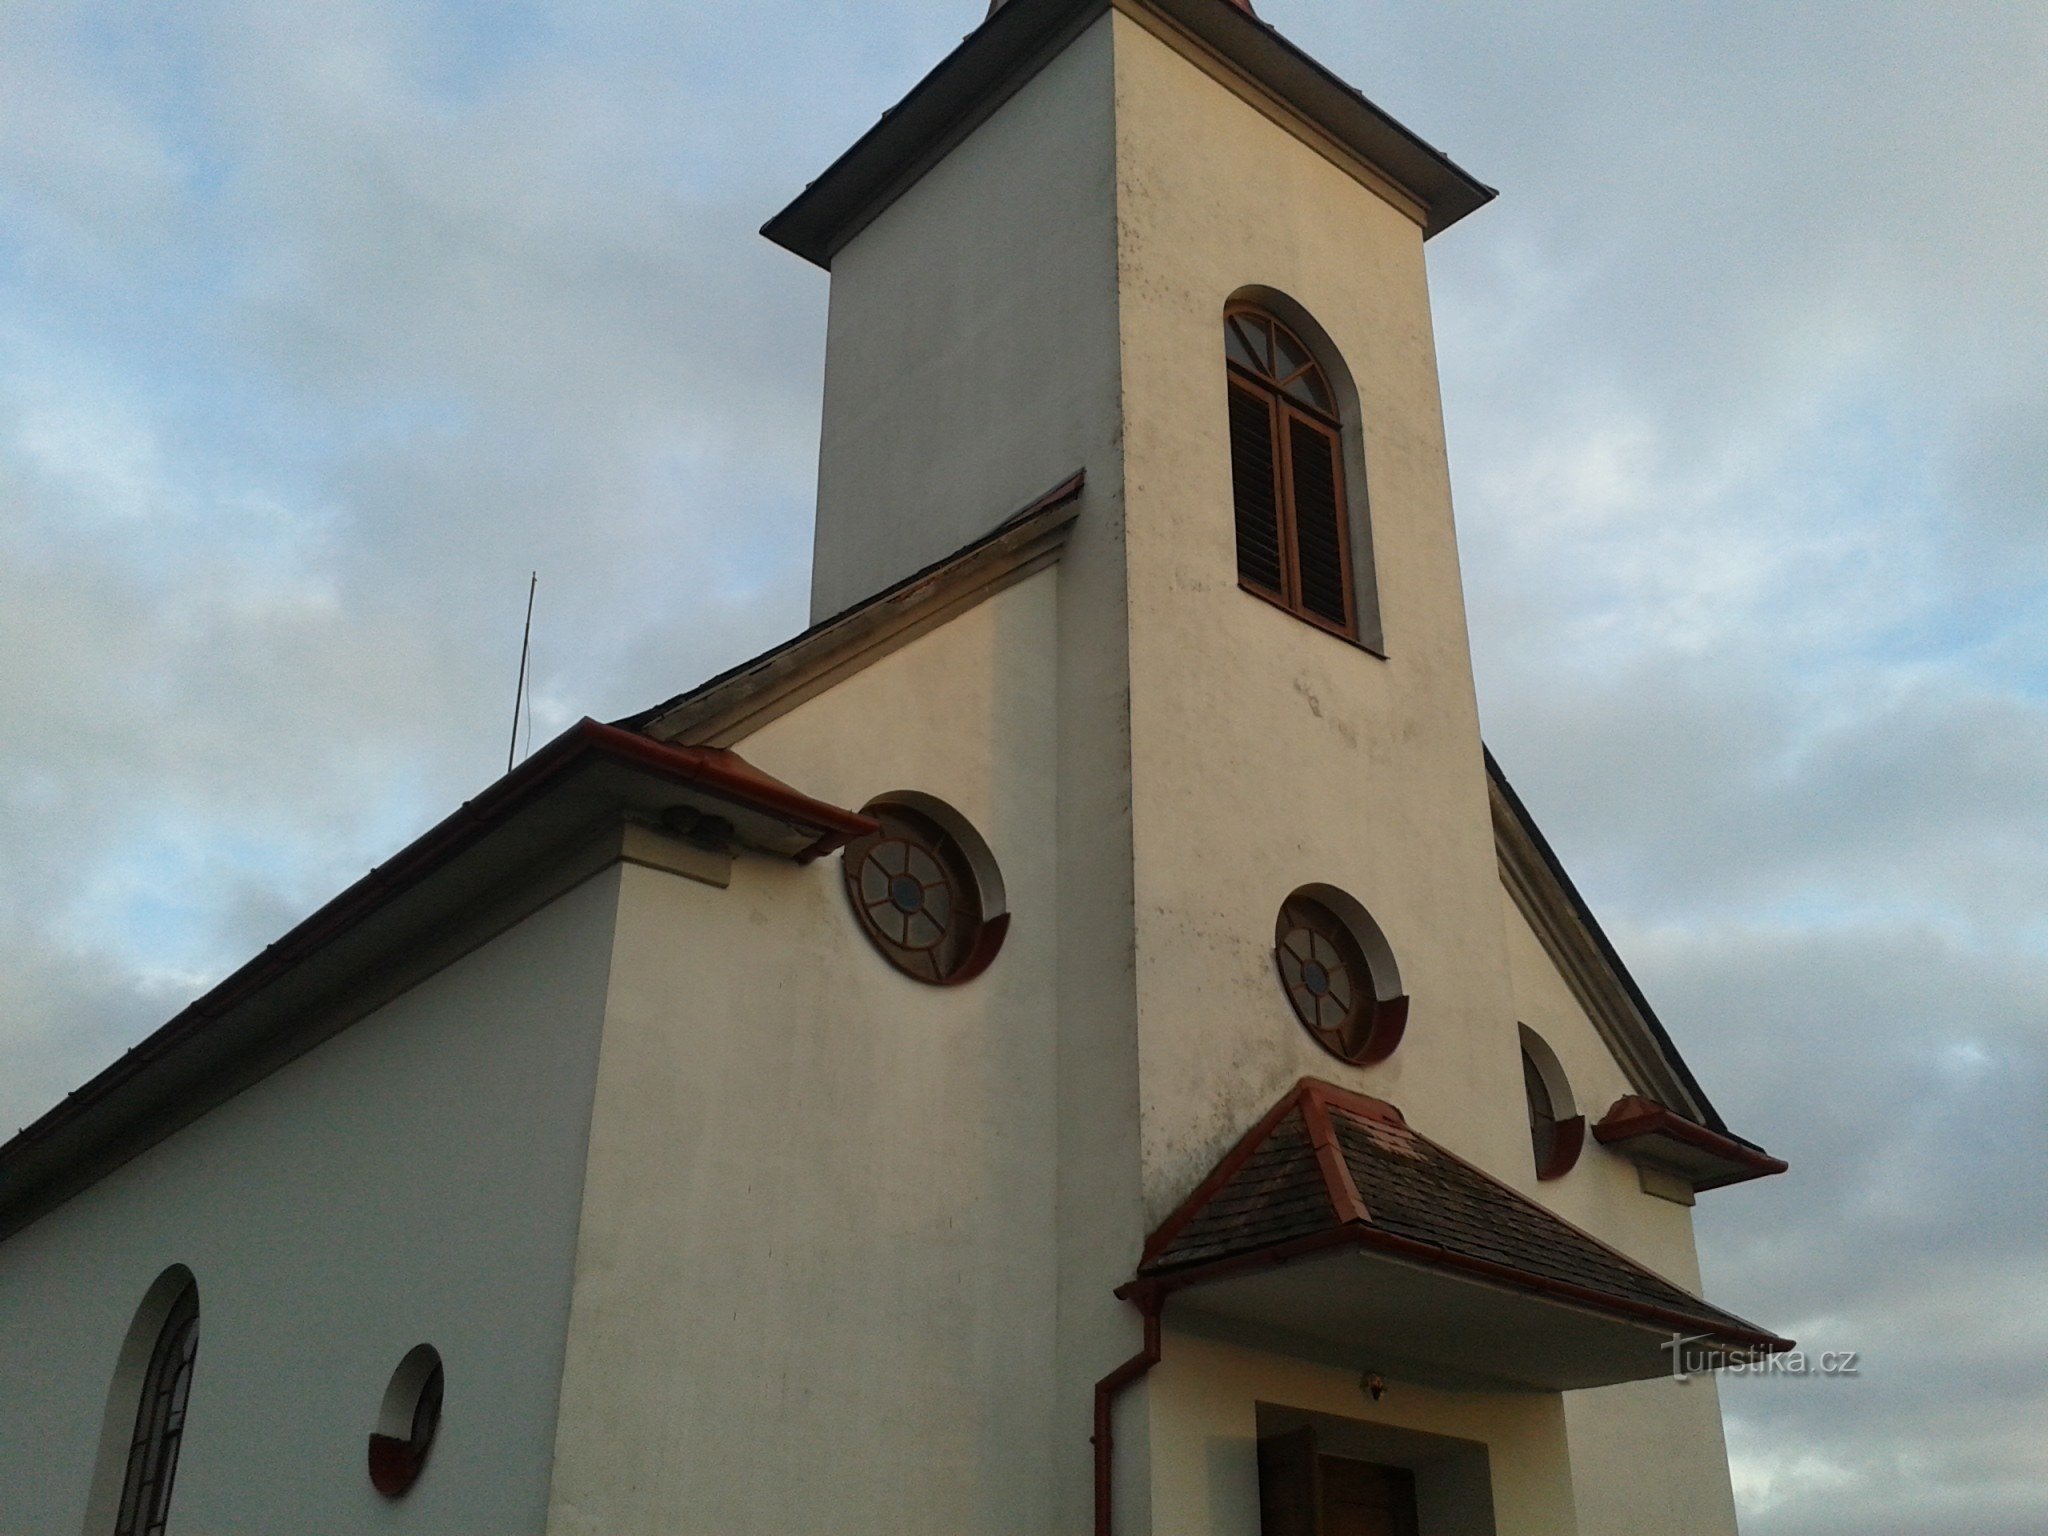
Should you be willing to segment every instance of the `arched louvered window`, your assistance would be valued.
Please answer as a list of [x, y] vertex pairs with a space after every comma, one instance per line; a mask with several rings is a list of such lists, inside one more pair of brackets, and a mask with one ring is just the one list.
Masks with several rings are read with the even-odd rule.
[[114, 1536], [162, 1536], [166, 1524], [182, 1440], [198, 1340], [199, 1313], [197, 1287], [188, 1283], [175, 1300], [157, 1336], [146, 1368], [128, 1452]]
[[1358, 636], [1357, 598], [1354, 589], [1343, 470], [1342, 423], [1328, 377], [1296, 335], [1270, 316], [1253, 309], [1232, 309], [1225, 318], [1237, 556], [1240, 585], [1311, 622], [1351, 638]]

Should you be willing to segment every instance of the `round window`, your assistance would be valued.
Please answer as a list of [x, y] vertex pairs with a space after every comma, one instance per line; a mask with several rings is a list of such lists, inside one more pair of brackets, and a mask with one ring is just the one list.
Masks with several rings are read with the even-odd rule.
[[975, 977], [994, 959], [1007, 925], [1001, 883], [992, 858], [973, 829], [937, 803], [905, 797], [872, 803], [865, 811], [880, 823], [880, 830], [847, 846], [843, 862], [845, 883], [856, 917], [874, 945], [893, 966], [915, 979], [937, 985], [957, 985]]
[[1326, 1051], [1349, 1064], [1368, 1065], [1387, 1059], [1399, 1043], [1405, 1027], [1408, 1001], [1400, 993], [1389, 950], [1369, 917], [1355, 903], [1299, 891], [1282, 906], [1276, 925], [1275, 953], [1281, 984], [1299, 1021]]
[[445, 1388], [444, 1370], [438, 1352], [430, 1345], [421, 1344], [406, 1355], [390, 1379], [379, 1414], [378, 1431], [369, 1438], [369, 1472], [374, 1487], [388, 1497], [396, 1498], [409, 1491], [423, 1470], [439, 1429]]

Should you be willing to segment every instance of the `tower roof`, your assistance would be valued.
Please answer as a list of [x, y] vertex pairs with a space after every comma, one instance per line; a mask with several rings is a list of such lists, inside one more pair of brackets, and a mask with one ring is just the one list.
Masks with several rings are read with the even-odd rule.
[[1002, 0], [974, 32], [763, 230], [770, 240], [826, 268], [840, 249], [1094, 22], [1115, 7], [1142, 13], [1266, 101], [1277, 104], [1338, 155], [1362, 163], [1415, 206], [1426, 237], [1437, 234], [1493, 199], [1498, 194], [1391, 117], [1255, 15], [1244, 0]]

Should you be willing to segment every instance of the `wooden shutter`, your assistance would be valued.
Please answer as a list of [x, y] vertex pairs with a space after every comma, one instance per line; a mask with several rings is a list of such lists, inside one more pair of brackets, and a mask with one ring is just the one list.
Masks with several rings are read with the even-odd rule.
[[1239, 581], [1283, 600], [1287, 593], [1280, 525], [1280, 500], [1273, 403], [1261, 395], [1235, 385], [1229, 389], [1232, 466]]
[[1322, 1503], [1321, 1467], [1313, 1428], [1305, 1427], [1290, 1433], [1260, 1440], [1258, 1450], [1262, 1536], [1320, 1536]]
[[1304, 612], [1348, 632], [1352, 622], [1347, 548], [1336, 435], [1323, 426], [1291, 411], [1287, 412], [1289, 476], [1298, 589], [1294, 598]]

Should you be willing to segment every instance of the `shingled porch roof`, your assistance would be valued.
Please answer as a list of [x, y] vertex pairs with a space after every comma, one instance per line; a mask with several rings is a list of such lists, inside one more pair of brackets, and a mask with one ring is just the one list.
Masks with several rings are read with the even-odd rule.
[[[1393, 1105], [1305, 1078], [1256, 1125], [1149, 1240], [1127, 1297], [1157, 1306], [1180, 1294], [1187, 1306], [1339, 1345], [1363, 1361], [1396, 1355], [1437, 1367], [1438, 1376], [1561, 1390], [1656, 1375], [1669, 1364], [1663, 1349], [1673, 1334], [1704, 1341], [1727, 1356], [1752, 1356], [1790, 1349], [1790, 1342], [1694, 1296], [1412, 1129]], [[1348, 1255], [1374, 1260], [1365, 1268], [1330, 1264]]]

